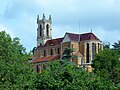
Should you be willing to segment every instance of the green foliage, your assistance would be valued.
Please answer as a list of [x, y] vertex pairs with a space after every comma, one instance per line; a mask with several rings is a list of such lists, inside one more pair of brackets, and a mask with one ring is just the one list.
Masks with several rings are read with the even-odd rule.
[[99, 55], [98, 53], [93, 61], [92, 67], [94, 68], [93, 72], [102, 77], [108, 80], [112, 80], [111, 81], [118, 84], [119, 82], [120, 84], [120, 62], [118, 54], [115, 50], [109, 50], [111, 49], [107, 50], [108, 49], [101, 51], [100, 50]]
[[[63, 57], [64, 59], [68, 59], [62, 61], [58, 60], [51, 63], [50, 62], [46, 64], [45, 63], [46, 67], [45, 70], [41, 73], [37, 73], [33, 72], [33, 68], [31, 64], [31, 63], [28, 62], [28, 60], [31, 56], [31, 51], [28, 55], [26, 52], [24, 47], [20, 44], [19, 39], [20, 38], [14, 38], [12, 39], [7, 33], [3, 31], [1, 32], [0, 33], [0, 90], [103, 90], [119, 90], [120, 88], [120, 83], [117, 82], [119, 82], [120, 78], [119, 79], [120, 73], [119, 64], [117, 54], [114, 52], [109, 51], [99, 52], [101, 53], [97, 55], [96, 59], [97, 60], [93, 62], [94, 72], [98, 74], [96, 74], [87, 72], [82, 68], [80, 68], [76, 67], [76, 65], [68, 61], [72, 58], [71, 52], [73, 52], [73, 50], [72, 49], [68, 49], [64, 52]], [[113, 83], [109, 80], [106, 80], [107, 77], [107, 79], [112, 78], [112, 82], [119, 83], [117, 85]], [[105, 76], [103, 75], [101, 74], [105, 74]]]
[[106, 49], [110, 49], [110, 42], [107, 42], [103, 44], [103, 48]]
[[115, 45], [112, 45], [114, 50], [118, 51], [118, 52], [120, 56], [120, 40], [118, 40], [118, 44], [116, 41], [114, 44]]
[[2, 90], [5, 89], [10, 90], [8, 89], [13, 90], [19, 89], [21, 90], [26, 88], [30, 88], [32, 79], [34, 73], [33, 72], [32, 66], [28, 61], [29, 54], [27, 54], [24, 47], [20, 44], [19, 39], [20, 38], [16, 38], [12, 39], [11, 38], [6, 32], [2, 31], [1, 33], [0, 31], [0, 87]]
[[110, 45], [104, 45], [104, 47], [102, 48], [106, 49], [110, 49]]
[[35, 88], [39, 90], [95, 90], [93, 89], [98, 90], [103, 90], [101, 89], [108, 90], [118, 90], [116, 89], [118, 88], [109, 81], [104, 80], [106, 79], [100, 78], [100, 77], [95, 75], [94, 73], [90, 73], [81, 68], [76, 67], [74, 64], [68, 61], [55, 61], [52, 63], [48, 63], [47, 66], [50, 66], [46, 68], [42, 73], [38, 73], [37, 78], [34, 83], [35, 84]]
[[63, 51], [62, 59], [65, 60], [76, 59], [78, 57], [76, 56], [71, 53], [75, 51], [74, 50], [73, 48], [67, 48], [69, 47], [65, 48], [64, 53]]
[[114, 44], [115, 45], [111, 45], [115, 48], [113, 49], [120, 50], [120, 40], [118, 40], [118, 44], [116, 41]]

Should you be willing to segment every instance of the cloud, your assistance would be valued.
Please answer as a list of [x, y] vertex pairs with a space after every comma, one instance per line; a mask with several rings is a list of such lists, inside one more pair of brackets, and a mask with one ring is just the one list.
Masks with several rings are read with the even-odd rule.
[[[115, 28], [115, 30], [120, 29], [119, 26], [120, 25], [115, 23], [119, 23], [120, 19], [119, 17], [120, 15], [119, 7], [120, 8], [119, 4], [120, 4], [119, 0], [89, 0], [91, 1], [85, 0], [65, 0], [67, 1], [61, 0], [36, 0], [32, 1], [26, 0], [25, 1], [21, 0], [22, 1], [16, 0], [18, 1], [14, 0], [9, 2], [8, 7], [6, 10], [6, 16], [13, 18], [19, 18], [17, 17], [25, 14], [23, 13], [28, 13], [31, 15], [37, 16], [35, 15], [39, 13], [41, 14], [44, 12], [48, 14], [52, 14], [53, 15], [53, 19], [56, 25], [57, 24], [61, 24], [65, 25], [69, 24], [72, 25], [78, 23], [79, 21], [84, 25], [90, 27], [93, 25], [101, 26], [102, 27], [110, 30]], [[43, 9], [44, 7], [44, 11]]]
[[14, 33], [9, 29], [5, 26], [0, 24], [0, 31], [4, 31], [9, 34], [11, 34], [9, 35], [13, 38], [14, 37]]
[[8, 29], [2, 25], [0, 25], [0, 31], [4, 31]]
[[[73, 32], [78, 33], [79, 31], [79, 21], [80, 23], [80, 32], [82, 33], [86, 32], [90, 32], [91, 28], [92, 28], [94, 33], [102, 40], [106, 40], [112, 42], [114, 42], [117, 38], [117, 40], [120, 39], [120, 35], [119, 37], [120, 31], [120, 17], [119, 19], [120, 13], [120, 0], [51, 0], [9, 0], [9, 2], [6, 2], [6, 10], [4, 7], [4, 13], [0, 11], [0, 25], [3, 25], [3, 27], [7, 27], [7, 30], [10, 29], [10, 32], [14, 33], [14, 35], [19, 37], [20, 38], [22, 43], [29, 49], [30, 49], [35, 46], [36, 46], [36, 32], [37, 30], [36, 17], [39, 13], [40, 14], [40, 18], [42, 18], [43, 11], [45, 14], [47, 18], [50, 13], [52, 16], [52, 27], [53, 25], [52, 33], [53, 38], [55, 38], [59, 36], [60, 37], [64, 36], [65, 32]], [[109, 37], [111, 35], [114, 37]]]
[[54, 1], [48, 0], [36, 0], [36, 2], [39, 6], [46, 9], [45, 13], [46, 12], [48, 13], [52, 12], [53, 17], [56, 24], [62, 24], [66, 25], [69, 24], [71, 25], [76, 24], [80, 21], [83, 25], [88, 27], [95, 26], [100, 26], [105, 29], [108, 30], [115, 30], [120, 29], [119, 25], [120, 17], [119, 19], [120, 13], [119, 9], [120, 7], [120, 1], [118, 0], [87, 0], [65, 0], [67, 1], [61, 0], [52, 0]]

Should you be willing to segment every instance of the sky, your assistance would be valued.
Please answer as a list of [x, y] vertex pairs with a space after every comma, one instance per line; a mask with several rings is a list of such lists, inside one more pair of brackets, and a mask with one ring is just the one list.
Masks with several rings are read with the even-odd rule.
[[41, 19], [44, 12], [45, 15], [47, 19], [50, 14], [52, 17], [52, 38], [58, 38], [63, 37], [66, 32], [75, 33], [87, 33], [92, 31], [100, 40], [106, 43], [106, 42], [110, 42], [111, 45], [119, 40], [120, 40], [120, 0], [0, 0], [0, 31], [1, 31], [5, 30], [8, 34], [9, 33], [12, 38], [17, 37], [19, 37], [21, 43], [27, 50], [28, 51], [32, 50], [37, 44], [36, 40], [37, 26], [37, 15], [39, 15]]

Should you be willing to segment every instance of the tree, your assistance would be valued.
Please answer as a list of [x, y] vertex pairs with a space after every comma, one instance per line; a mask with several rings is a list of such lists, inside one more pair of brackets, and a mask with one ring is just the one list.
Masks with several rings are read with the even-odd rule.
[[96, 74], [88, 72], [82, 68], [76, 67], [77, 66], [68, 60], [72, 58], [71, 54], [70, 53], [74, 50], [72, 50], [68, 48], [64, 50], [63, 57], [65, 54], [64, 60], [60, 61], [62, 60], [57, 60], [51, 63], [50, 62], [44, 65], [47, 65], [44, 67], [46, 67], [42, 73], [38, 73], [36, 80], [34, 80], [35, 88], [41, 90], [71, 90], [95, 90], [93, 89], [102, 90], [100, 89], [107, 90], [118, 90], [120, 88], [119, 85], [116, 85], [112, 83], [113, 82], [105, 79], [107, 78], [104, 78]]
[[110, 49], [110, 42], [107, 42], [103, 44], [103, 48], [106, 49]]
[[[53, 61], [55, 62], [45, 64], [46, 66], [45, 70], [41, 73], [37, 73], [33, 72], [33, 68], [31, 64], [31, 63], [28, 62], [30, 55], [26, 53], [25, 48], [20, 44], [19, 39], [20, 38], [14, 38], [12, 39], [6, 32], [2, 31], [1, 33], [0, 31], [0, 90], [89, 90], [87, 89], [92, 90], [96, 89], [99, 90], [103, 89], [106, 90], [116, 90], [120, 87], [118, 87], [105, 79], [102, 78], [93, 73], [89, 73], [82, 68], [75, 67], [77, 66], [71, 62], [68, 61], [70, 60], [66, 60], [63, 62], [59, 60]], [[115, 68], [114, 71], [115, 72], [119, 70], [116, 66], [116, 70]], [[112, 74], [115, 76], [120, 75], [116, 73], [115, 73]], [[114, 63], [115, 65], [117, 64], [115, 63]]]
[[69, 47], [65, 48], [64, 53], [63, 51], [62, 59], [65, 60], [76, 59], [78, 57], [76, 56], [71, 53], [75, 51], [74, 50], [73, 48], [67, 48]]
[[33, 55], [34, 55], [36, 47], [34, 47], [32, 51]]
[[104, 79], [98, 76], [93, 73], [90, 73], [81, 68], [76, 67], [74, 64], [66, 60], [64, 63], [61, 63], [60, 59], [55, 61], [46, 65], [48, 66], [42, 73], [38, 73], [36, 80], [34, 80], [35, 88], [38, 90], [95, 90], [93, 89], [98, 90], [102, 90], [100, 89], [107, 90], [115, 90], [115, 89], [117, 90], [117, 87], [112, 84], [112, 82], [108, 81], [107, 81]]
[[102, 48], [106, 49], [110, 49], [110, 45], [104, 45], [104, 47]]
[[29, 63], [28, 64], [28, 60], [29, 54], [26, 53], [25, 48], [21, 45], [19, 41], [21, 39], [17, 38], [13, 38], [13, 40], [5, 31], [1, 31], [3, 32], [0, 32], [0, 89], [14, 90], [19, 89], [27, 89], [31, 87], [32, 83], [32, 79], [34, 78], [33, 75], [34, 77], [33, 69], [32, 65]]
[[93, 61], [92, 68], [93, 66], [93, 72], [102, 77], [108, 80], [110, 80], [115, 83], [117, 84], [120, 83], [120, 61], [118, 55], [118, 53], [114, 50], [109, 50], [111, 49], [107, 50], [108, 49], [101, 51], [98, 53]]
[[120, 40], [118, 40], [118, 44], [116, 41], [114, 44], [115, 45], [111, 45], [114, 47], [112, 48], [120, 52]]

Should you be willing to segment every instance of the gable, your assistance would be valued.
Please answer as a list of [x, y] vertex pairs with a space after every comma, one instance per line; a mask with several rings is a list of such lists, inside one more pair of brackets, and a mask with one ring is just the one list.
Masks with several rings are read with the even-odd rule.
[[64, 37], [63, 41], [61, 42], [67, 42], [71, 41], [67, 33]]

